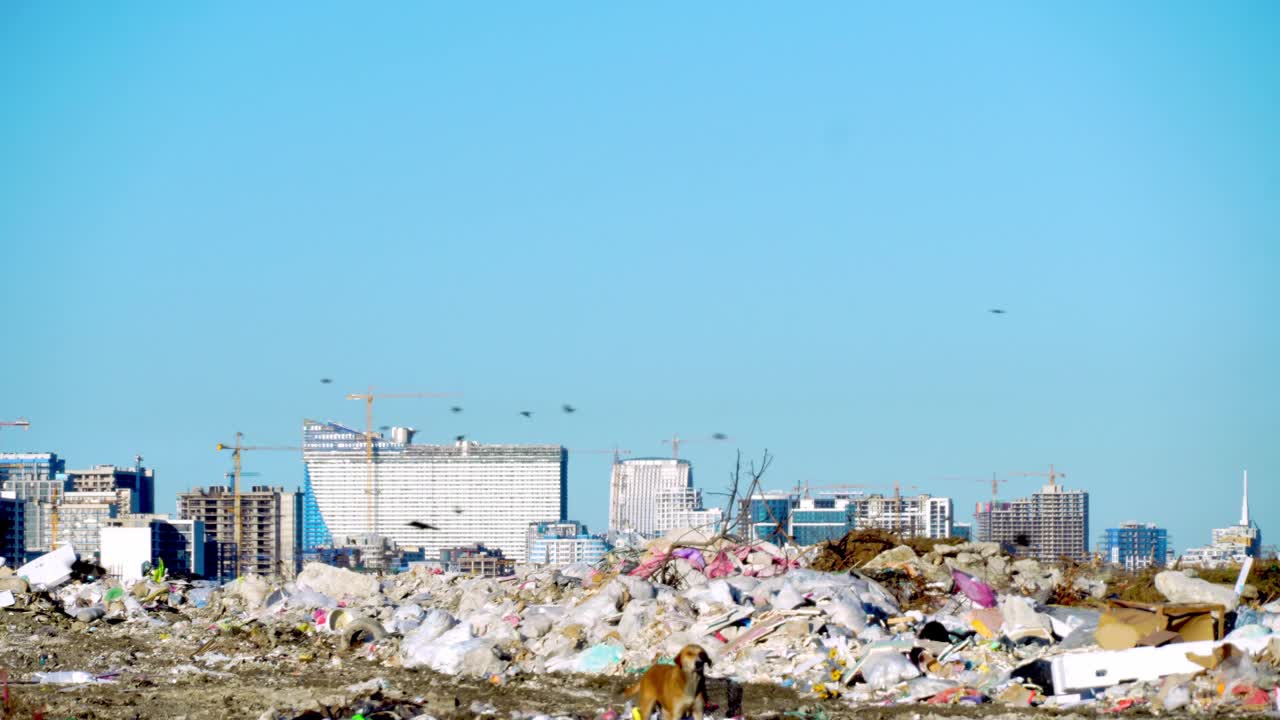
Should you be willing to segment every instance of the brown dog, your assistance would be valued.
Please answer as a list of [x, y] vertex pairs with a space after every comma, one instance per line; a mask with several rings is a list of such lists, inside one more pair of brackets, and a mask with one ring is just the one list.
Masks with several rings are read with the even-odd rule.
[[639, 695], [637, 699], [641, 720], [649, 720], [655, 704], [662, 706], [664, 720], [681, 720], [688, 712], [696, 720], [702, 720], [706, 696], [706, 681], [704, 668], [713, 665], [707, 653], [702, 647], [693, 644], [684, 646], [674, 659], [675, 665], [655, 665], [648, 669], [639, 682], [625, 691], [626, 696]]

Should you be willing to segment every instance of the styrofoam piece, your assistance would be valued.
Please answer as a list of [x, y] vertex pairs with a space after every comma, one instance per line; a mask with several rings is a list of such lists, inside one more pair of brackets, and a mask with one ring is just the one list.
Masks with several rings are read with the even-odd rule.
[[12, 591], [4, 590], [6, 591], [0, 591], [0, 608], [13, 606], [16, 602], [15, 598]]
[[47, 590], [55, 588], [69, 580], [71, 576], [71, 569], [76, 559], [76, 553], [74, 547], [70, 544], [65, 544], [50, 552], [45, 554], [18, 568], [15, 574], [26, 579], [33, 588]]
[[[1140, 647], [1116, 651], [1099, 651], [1059, 655], [1050, 660], [1054, 692], [1058, 694], [1083, 691], [1087, 689], [1111, 687], [1122, 683], [1152, 681], [1168, 675], [1197, 673], [1205, 669], [1187, 658], [1188, 653], [1204, 656], [1212, 653], [1214, 649], [1228, 641], [1200, 641], [1174, 644], [1159, 647]], [[1251, 654], [1256, 654], [1265, 648], [1271, 636], [1233, 639], [1230, 643]]]

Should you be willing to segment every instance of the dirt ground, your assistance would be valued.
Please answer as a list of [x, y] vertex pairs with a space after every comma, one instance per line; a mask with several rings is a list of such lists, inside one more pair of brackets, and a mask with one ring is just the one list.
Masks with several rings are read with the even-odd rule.
[[[633, 679], [625, 677], [554, 675], [516, 677], [496, 686], [485, 680], [448, 677], [431, 671], [388, 666], [392, 652], [370, 652], [367, 647], [343, 651], [328, 637], [308, 635], [266, 637], [251, 632], [217, 635], [177, 627], [145, 629], [134, 625], [77, 624], [62, 616], [23, 612], [0, 612], [0, 665], [8, 674], [8, 699], [0, 711], [0, 717], [93, 720], [131, 720], [137, 718], [182, 718], [189, 720], [236, 718], [351, 718], [359, 712], [368, 720], [406, 719], [425, 714], [444, 720], [479, 717], [530, 719], [537, 714], [593, 720], [609, 709], [623, 710], [621, 692]], [[746, 717], [807, 720], [877, 720], [969, 717], [1014, 718], [1073, 715], [991, 706], [937, 708], [919, 705], [852, 707], [842, 701], [817, 701], [776, 685], [737, 686], [714, 676], [708, 687], [713, 718], [742, 712]], [[113, 682], [69, 685], [33, 684], [33, 672], [79, 670], [112, 677]]]

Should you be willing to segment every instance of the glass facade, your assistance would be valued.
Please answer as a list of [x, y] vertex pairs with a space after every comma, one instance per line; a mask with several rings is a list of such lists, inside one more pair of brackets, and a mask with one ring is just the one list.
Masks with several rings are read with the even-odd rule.
[[786, 542], [787, 531], [790, 521], [790, 516], [792, 501], [790, 497], [766, 497], [752, 497], [749, 502], [749, 514], [755, 538], [778, 544]]
[[318, 548], [332, 546], [332, 538], [315, 498], [309, 471], [304, 466], [303, 511], [302, 533], [303, 533], [302, 545], [304, 553], [312, 553]]
[[1105, 531], [1104, 552], [1108, 562], [1121, 565], [1130, 570], [1147, 567], [1164, 565], [1168, 547], [1168, 534], [1166, 529], [1149, 524], [1124, 523], [1120, 528], [1110, 528]]

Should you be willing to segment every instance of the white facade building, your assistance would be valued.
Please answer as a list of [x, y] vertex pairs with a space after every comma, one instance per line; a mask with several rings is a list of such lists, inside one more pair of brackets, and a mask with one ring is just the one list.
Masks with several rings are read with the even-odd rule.
[[578, 563], [595, 564], [603, 559], [609, 548], [602, 538], [589, 535], [585, 526], [575, 520], [564, 522], [546, 522], [531, 524], [528, 531], [526, 556], [528, 564], [559, 566]]
[[856, 528], [861, 529], [874, 528], [898, 533], [905, 537], [924, 537], [942, 539], [950, 537], [953, 529], [953, 503], [951, 498], [925, 494], [895, 497], [873, 494], [866, 496], [852, 498], [851, 503], [855, 508]]
[[672, 525], [678, 512], [695, 508], [684, 501], [693, 490], [691, 464], [685, 460], [650, 458], [636, 458], [614, 463], [611, 481], [609, 531], [634, 531], [646, 536], [655, 536], [680, 525]]
[[693, 488], [681, 488], [679, 489], [665, 489], [658, 492], [655, 499], [656, 534], [663, 534], [672, 529], [689, 528], [703, 530], [709, 533], [715, 533], [719, 531], [723, 515], [721, 508], [703, 509], [701, 492]]
[[[438, 559], [440, 550], [479, 543], [502, 551], [504, 557], [523, 562], [526, 558], [526, 534], [530, 524], [551, 518], [564, 519], [567, 511], [567, 451], [559, 445], [485, 445], [465, 440], [449, 446], [411, 445], [411, 433], [392, 433], [403, 442], [393, 442], [375, 432], [371, 464], [364, 433], [339, 425], [308, 420], [304, 422], [303, 454], [316, 503], [331, 536], [339, 538], [374, 532], [404, 547], [421, 547], [428, 559]], [[431, 526], [425, 529], [409, 526], [415, 521]], [[372, 499], [366, 489], [372, 480]]]

